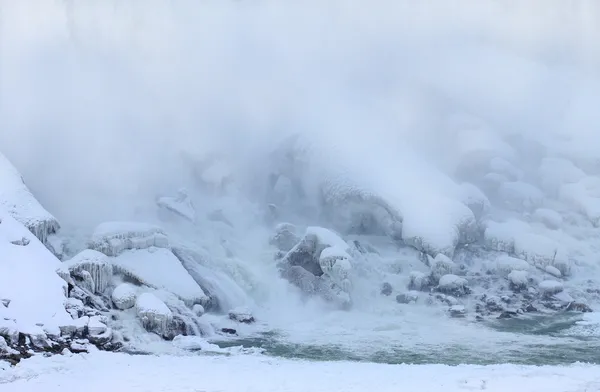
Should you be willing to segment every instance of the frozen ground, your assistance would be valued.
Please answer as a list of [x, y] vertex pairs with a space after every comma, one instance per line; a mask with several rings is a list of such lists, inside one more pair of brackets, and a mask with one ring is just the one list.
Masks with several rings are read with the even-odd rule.
[[83, 389], [89, 392], [112, 390], [118, 391], [229, 392], [294, 392], [298, 391], [331, 392], [362, 392], [375, 389], [379, 392], [406, 390], [434, 392], [475, 391], [498, 392], [512, 391], [535, 392], [592, 392], [600, 390], [600, 366], [579, 364], [563, 367], [542, 367], [507, 365], [486, 366], [404, 365], [391, 365], [339, 362], [324, 363], [267, 358], [253, 355], [229, 357], [217, 356], [188, 356], [182, 357], [132, 356], [119, 354], [93, 353], [85, 356], [56, 356], [48, 359], [36, 358], [25, 361], [14, 368], [0, 371], [0, 391], [13, 392], [48, 392]]

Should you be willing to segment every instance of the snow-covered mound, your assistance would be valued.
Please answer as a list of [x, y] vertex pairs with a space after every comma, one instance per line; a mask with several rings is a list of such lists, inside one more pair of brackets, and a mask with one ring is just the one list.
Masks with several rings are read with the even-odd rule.
[[4, 319], [15, 319], [20, 327], [27, 328], [41, 324], [46, 329], [51, 330], [70, 322], [71, 318], [64, 308], [67, 291], [67, 284], [57, 275], [56, 271], [61, 265], [60, 261], [28, 230], [0, 206], [0, 298], [5, 305], [0, 305], [0, 317]]
[[22, 224], [36, 236], [42, 243], [46, 243], [48, 236], [55, 233], [59, 230], [60, 226], [56, 218], [43, 207], [30, 192], [21, 175], [5, 156], [0, 151], [0, 207], [6, 210], [15, 219]]
[[196, 303], [205, 304], [210, 300], [202, 289], [190, 275], [182, 265], [178, 259], [169, 249], [152, 247], [147, 249], [127, 250], [122, 252], [119, 256], [108, 259], [113, 266], [115, 272], [121, 274], [136, 283], [159, 289], [164, 289], [173, 293], [179, 297], [191, 306]]
[[160, 208], [180, 216], [192, 222], [194, 222], [196, 218], [196, 211], [187, 190], [183, 188], [178, 191], [177, 196], [164, 196], [157, 199], [157, 204]]
[[150, 293], [144, 293], [137, 297], [135, 306], [137, 314], [143, 325], [148, 331], [155, 332], [161, 335], [167, 333], [169, 324], [173, 320], [173, 315], [170, 309], [159, 299], [154, 295]]
[[116, 256], [125, 250], [138, 249], [145, 249], [152, 247], [169, 248], [168, 238], [160, 227], [140, 222], [106, 222], [99, 225], [95, 230], [89, 244], [89, 248], [103, 253], [109, 256]]
[[112, 293], [111, 298], [114, 304], [118, 309], [123, 310], [131, 308], [135, 305], [137, 296], [137, 291], [136, 287], [128, 283], [122, 283], [115, 287]]

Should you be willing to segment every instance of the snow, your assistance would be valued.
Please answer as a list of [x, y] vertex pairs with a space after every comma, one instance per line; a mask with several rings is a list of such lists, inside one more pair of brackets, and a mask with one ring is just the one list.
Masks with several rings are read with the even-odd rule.
[[443, 291], [448, 292], [456, 290], [459, 290], [463, 288], [468, 284], [467, 280], [459, 276], [451, 274], [446, 274], [441, 277], [439, 281], [439, 289]]
[[507, 275], [508, 279], [511, 283], [513, 285], [517, 287], [524, 287], [527, 285], [528, 281], [528, 272], [524, 270], [513, 270]]
[[187, 190], [182, 188], [178, 192], [177, 196], [164, 196], [157, 199], [157, 205], [160, 207], [179, 215], [192, 222], [194, 222], [196, 218], [196, 211]]
[[541, 282], [540, 282], [538, 286], [539, 290], [544, 294], [548, 295], [551, 294], [555, 294], [560, 292], [563, 291], [564, 287], [563, 283], [553, 280], [545, 280]]
[[115, 306], [119, 309], [123, 310], [127, 309], [132, 308], [135, 304], [137, 293], [137, 289], [132, 285], [128, 283], [123, 283], [116, 286], [111, 295], [111, 298]]
[[328, 229], [321, 227], [311, 226], [306, 229], [305, 236], [315, 236], [317, 239], [320, 246], [327, 247], [336, 247], [345, 250], [349, 248], [348, 244], [338, 235], [334, 232]]
[[508, 207], [514, 208], [520, 210], [526, 209], [526, 210], [541, 206], [543, 204], [544, 196], [543, 192], [531, 184], [520, 181], [516, 181], [512, 182], [507, 182], [502, 184], [499, 189], [499, 194]]
[[[503, 392], [507, 390], [534, 392], [577, 392], [594, 391], [600, 389], [600, 366], [594, 365], [576, 364], [562, 367], [552, 366], [541, 367], [512, 365], [477, 366], [471, 365], [450, 366], [440, 365], [390, 365], [366, 363], [334, 362], [317, 362], [277, 359], [255, 355], [223, 356], [136, 356], [96, 352], [91, 354], [64, 356], [57, 355], [51, 358], [36, 357], [24, 361], [16, 367], [0, 372], [0, 391], [23, 392], [77, 390], [83, 385], [88, 392], [99, 392], [107, 390], [148, 391], [211, 391], [234, 392], [247, 391], [282, 392], [309, 391], [320, 392], [361, 392], [372, 389], [376, 379], [378, 392], [395, 392], [402, 388], [411, 390], [452, 392], [475, 390], [484, 390], [488, 392]], [[189, 343], [186, 338], [181, 343]]]
[[139, 222], [106, 222], [99, 225], [95, 230], [89, 245], [90, 248], [106, 254], [108, 256], [117, 256], [125, 250], [138, 249], [146, 249], [150, 247], [154, 247], [169, 248], [168, 239], [163, 231], [160, 227], [145, 223]]
[[546, 208], [539, 208], [534, 211], [533, 215], [537, 220], [545, 225], [551, 229], [559, 229], [563, 224], [563, 219], [561, 215], [557, 212], [553, 210]]
[[22, 224], [38, 238], [42, 243], [46, 242], [48, 236], [58, 231], [60, 226], [56, 218], [49, 213], [35, 198], [27, 187], [21, 175], [5, 156], [0, 151], [0, 209], [4, 209], [15, 219]]
[[149, 249], [129, 250], [123, 251], [119, 256], [109, 259], [113, 265], [115, 272], [134, 279], [145, 285], [158, 289], [164, 289], [173, 293], [191, 305], [195, 303], [204, 303], [209, 300], [202, 289], [190, 275], [182, 265], [175, 255], [168, 249], [162, 248], [147, 248]]
[[[0, 206], [0, 299], [11, 299], [7, 310], [11, 318], [16, 319], [19, 325], [25, 327], [41, 323], [46, 326], [57, 326], [71, 319], [63, 306], [66, 299], [66, 283], [60, 278], [56, 272], [61, 263], [37, 238]], [[11, 240], [27, 238], [29, 243], [23, 246], [11, 244]]]

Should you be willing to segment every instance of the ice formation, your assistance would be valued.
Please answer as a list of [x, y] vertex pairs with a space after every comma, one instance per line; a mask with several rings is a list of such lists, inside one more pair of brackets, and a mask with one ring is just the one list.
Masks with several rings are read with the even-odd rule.
[[176, 214], [192, 222], [196, 221], [196, 212], [193, 203], [186, 188], [182, 188], [178, 190], [177, 196], [164, 196], [157, 199], [157, 205], [161, 208]]
[[168, 331], [169, 323], [173, 320], [173, 315], [169, 308], [159, 299], [154, 295], [150, 293], [142, 293], [137, 298], [135, 306], [137, 314], [145, 329], [149, 331], [158, 333], [159, 335], [166, 334]]
[[68, 270], [72, 278], [76, 278], [83, 273], [89, 274], [91, 281], [90, 293], [102, 294], [108, 286], [113, 276], [113, 267], [106, 255], [97, 251], [90, 249], [86, 249], [76, 255], [72, 258], [63, 262], [60, 268], [62, 271], [58, 274], [64, 277], [64, 269]]
[[178, 259], [169, 249], [152, 247], [145, 249], [128, 250], [121, 252], [119, 256], [108, 259], [113, 266], [115, 273], [121, 274], [137, 283], [158, 289], [164, 289], [172, 292], [191, 306], [196, 303], [205, 304], [210, 300], [202, 289], [190, 275], [182, 265]]
[[49, 236], [55, 233], [59, 230], [60, 226], [56, 218], [49, 213], [35, 198], [27, 187], [21, 175], [5, 156], [0, 151], [0, 208], [4, 209], [15, 219], [22, 224], [42, 242], [45, 244]]
[[88, 247], [112, 257], [117, 256], [125, 250], [140, 249], [145, 249], [152, 247], [169, 248], [169, 243], [168, 238], [164, 232], [160, 227], [144, 223], [136, 222], [105, 222], [98, 226], [93, 233], [92, 238]]
[[131, 308], [135, 305], [137, 293], [136, 287], [128, 283], [122, 283], [115, 287], [111, 295], [112, 300], [114, 305], [119, 309], [124, 310]]

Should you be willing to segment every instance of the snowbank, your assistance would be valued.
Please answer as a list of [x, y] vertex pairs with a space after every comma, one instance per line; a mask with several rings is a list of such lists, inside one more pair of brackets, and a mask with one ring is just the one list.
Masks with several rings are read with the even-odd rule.
[[60, 226], [56, 218], [49, 213], [36, 199], [27, 187], [21, 175], [5, 156], [0, 151], [0, 208], [4, 208], [12, 217], [22, 224], [38, 238], [44, 244], [49, 236], [59, 230]]
[[[396, 392], [403, 389], [414, 391], [439, 391], [450, 392], [484, 390], [488, 392], [519, 391], [538, 392], [595, 391], [600, 386], [598, 376], [600, 369], [599, 365], [544, 366], [500, 365], [486, 366], [464, 365], [456, 366], [434, 365], [390, 365], [369, 363], [335, 362], [318, 362], [277, 359], [253, 355], [225, 356], [134, 356], [122, 354], [98, 352], [83, 356], [55, 356], [51, 358], [37, 357], [23, 361], [19, 366], [2, 372], [0, 376], [0, 390], [14, 392], [52, 392], [60, 390], [79, 390], [83, 384], [88, 392], [102, 392], [107, 390], [148, 391], [192, 391], [197, 390], [231, 392], [254, 390], [268, 392], [287, 391], [338, 392], [362, 392], [371, 390], [376, 379], [378, 392]], [[191, 343], [184, 339], [178, 343]]]
[[[5, 316], [16, 319], [19, 325], [25, 327], [40, 323], [49, 328], [59, 326], [69, 322], [71, 318], [64, 308], [66, 297], [67, 284], [55, 273], [62, 263], [30, 232], [7, 212], [0, 207], [0, 300], [10, 300]], [[12, 243], [17, 241], [21, 244]]]

